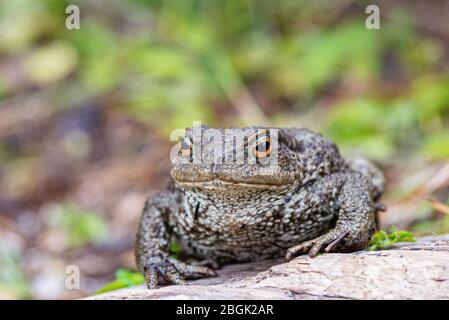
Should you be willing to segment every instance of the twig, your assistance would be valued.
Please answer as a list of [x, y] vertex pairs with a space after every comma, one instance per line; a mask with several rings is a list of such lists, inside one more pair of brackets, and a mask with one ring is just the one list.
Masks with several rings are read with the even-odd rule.
[[429, 202], [431, 203], [433, 209], [444, 214], [445, 214], [449, 215], [449, 206], [435, 199], [428, 197], [424, 199]]

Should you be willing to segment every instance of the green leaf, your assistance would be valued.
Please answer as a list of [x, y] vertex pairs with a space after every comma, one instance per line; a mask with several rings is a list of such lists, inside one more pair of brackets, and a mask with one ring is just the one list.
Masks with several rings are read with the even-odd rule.
[[176, 258], [178, 258], [180, 253], [183, 250], [178, 242], [174, 242], [171, 244], [170, 251], [171, 255]]
[[108, 283], [96, 292], [96, 294], [99, 294], [119, 289], [133, 286], [138, 285], [146, 283], [145, 282], [144, 276], [138, 272], [134, 272], [127, 269], [121, 268], [115, 271], [115, 275], [116, 279]]
[[416, 240], [413, 235], [410, 231], [398, 230], [394, 227], [392, 227], [387, 231], [381, 230], [375, 233], [372, 237], [369, 244], [368, 250], [372, 251], [385, 248], [399, 242], [415, 242]]

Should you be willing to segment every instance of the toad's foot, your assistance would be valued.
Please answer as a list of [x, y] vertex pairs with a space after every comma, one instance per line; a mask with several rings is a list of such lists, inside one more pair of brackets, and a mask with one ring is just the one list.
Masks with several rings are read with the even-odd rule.
[[185, 285], [186, 283], [185, 278], [196, 278], [211, 277], [216, 275], [212, 269], [202, 266], [196, 266], [184, 263], [173, 258], [167, 258], [147, 264], [144, 268], [144, 275], [148, 289], [154, 289], [158, 288], [159, 279], [160, 277], [168, 282], [168, 283], [178, 285]]
[[310, 257], [314, 257], [321, 252], [352, 252], [358, 250], [364, 249], [368, 244], [372, 234], [375, 229], [375, 223], [374, 214], [375, 210], [382, 209], [380, 207], [376, 209], [373, 204], [371, 190], [372, 186], [369, 180], [358, 172], [346, 174], [336, 174], [333, 179], [341, 179], [342, 183], [338, 199], [340, 207], [335, 227], [323, 235], [313, 239], [292, 247], [287, 250], [286, 259], [290, 260], [295, 254], [308, 252]]
[[286, 256], [286, 260], [289, 261], [296, 255], [302, 253], [307, 253], [308, 251], [310, 257], [316, 257], [321, 250], [323, 246], [327, 245], [324, 249], [325, 252], [329, 252], [337, 245], [345, 239], [349, 234], [349, 230], [345, 230], [333, 229], [327, 233], [314, 239], [304, 242], [298, 245], [292, 247], [287, 250]]

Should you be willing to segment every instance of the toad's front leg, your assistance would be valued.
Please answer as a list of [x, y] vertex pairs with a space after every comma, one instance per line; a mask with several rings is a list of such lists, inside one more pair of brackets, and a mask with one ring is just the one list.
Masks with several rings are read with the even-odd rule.
[[149, 198], [146, 203], [144, 208], [138, 229], [135, 250], [137, 266], [140, 271], [145, 277], [148, 289], [153, 289], [157, 288], [160, 277], [172, 284], [176, 284], [180, 285], [185, 284], [184, 278], [192, 278], [214, 276], [215, 272], [211, 269], [203, 266], [196, 266], [187, 264], [169, 256], [170, 240], [170, 229], [168, 226], [168, 216], [169, 210], [174, 210], [180, 205], [173, 193], [166, 192], [161, 193]]
[[350, 252], [360, 250], [366, 248], [368, 244], [375, 227], [374, 206], [371, 192], [372, 188], [368, 179], [363, 175], [359, 173], [349, 173], [343, 174], [339, 173], [330, 177], [340, 188], [338, 199], [340, 206], [338, 217], [335, 227], [326, 233], [314, 239], [304, 242], [292, 247], [287, 250], [286, 259], [289, 260], [295, 255], [308, 252], [310, 257], [314, 257], [321, 252]]

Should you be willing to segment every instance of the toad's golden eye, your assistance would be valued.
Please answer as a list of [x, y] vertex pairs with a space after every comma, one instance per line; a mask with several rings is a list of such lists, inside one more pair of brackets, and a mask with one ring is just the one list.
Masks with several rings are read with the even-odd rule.
[[269, 156], [271, 152], [272, 148], [271, 141], [270, 137], [268, 135], [264, 135], [257, 138], [255, 148], [255, 154], [257, 158], [265, 158]]
[[270, 138], [271, 137], [265, 136], [257, 139], [256, 143], [255, 152], [257, 158], [264, 158], [269, 156], [272, 148]]
[[193, 144], [192, 143], [190, 139], [191, 138], [185, 137], [181, 142], [181, 155], [184, 157], [190, 157], [192, 153]]

